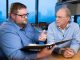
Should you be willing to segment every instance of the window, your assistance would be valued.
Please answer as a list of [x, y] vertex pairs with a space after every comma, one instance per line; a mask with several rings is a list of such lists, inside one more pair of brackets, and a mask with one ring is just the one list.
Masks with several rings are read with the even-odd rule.
[[[9, 2], [9, 9], [11, 4], [11, 3], [18, 2], [20, 2], [26, 5], [28, 9], [29, 16], [28, 17], [28, 21], [31, 23], [35, 23], [35, 0], [8, 0]], [[8, 9], [8, 11], [9, 11], [9, 10]]]
[[[28, 7], [29, 14], [28, 19], [29, 22], [32, 23], [43, 22], [50, 23], [54, 21], [55, 21], [55, 7], [57, 0], [16, 0], [18, 1], [14, 0], [8, 0], [9, 2], [9, 8], [11, 4], [11, 3], [16, 2], [20, 2], [24, 4]], [[38, 14], [37, 12], [38, 10]], [[37, 7], [37, 5], [38, 5], [38, 6]], [[8, 11], [9, 11], [9, 10], [8, 9]]]
[[0, 3], [0, 24], [5, 21], [6, 21], [6, 0], [1, 0]]
[[74, 22], [78, 23], [80, 27], [80, 15], [75, 15], [74, 18]]
[[50, 23], [54, 21], [55, 21], [55, 7], [57, 0], [39, 0], [39, 5], [38, 18], [38, 22], [43, 22]]
[[79, 25], [80, 27], [80, 16], [77, 17], [77, 22]]

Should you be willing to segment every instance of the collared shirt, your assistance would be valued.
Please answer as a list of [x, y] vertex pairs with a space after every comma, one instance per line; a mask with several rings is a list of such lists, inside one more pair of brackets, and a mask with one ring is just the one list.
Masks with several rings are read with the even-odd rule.
[[49, 25], [47, 33], [48, 33], [47, 36], [48, 34], [47, 39], [48, 40], [47, 43], [53, 43], [64, 40], [71, 40], [71, 41], [61, 44], [56, 47], [58, 47], [62, 48], [63, 47], [69, 47], [70, 45], [70, 48], [74, 50], [76, 54], [79, 48], [80, 38], [80, 34], [79, 25], [77, 23], [71, 22], [70, 23], [68, 28], [66, 29], [65, 29], [64, 33], [56, 26], [56, 22], [54, 22]]
[[31, 43], [34, 43], [38, 41], [38, 33], [34, 31], [36, 30], [28, 23], [23, 31], [22, 29], [21, 31], [20, 27], [15, 24], [15, 23], [10, 20], [8, 21], [3, 23], [0, 27], [0, 47], [5, 54], [8, 58], [8, 59], [13, 60], [32, 60], [30, 59], [35, 60], [36, 56], [36, 52], [28, 52], [30, 51], [24, 52], [20, 50], [20, 49], [25, 46]]
[[61, 32], [62, 32], [62, 33], [64, 37], [64, 34], [67, 29], [70, 25], [69, 24], [71, 23], [68, 23], [66, 27], [63, 29], [62, 29], [59, 27], [58, 27]]

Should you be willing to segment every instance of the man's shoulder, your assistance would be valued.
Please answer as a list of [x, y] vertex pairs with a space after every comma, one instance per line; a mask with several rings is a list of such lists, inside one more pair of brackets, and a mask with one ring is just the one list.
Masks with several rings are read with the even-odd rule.
[[75, 26], [79, 26], [79, 24], [75, 22], [71, 22], [71, 25], [77, 27]]
[[0, 25], [0, 31], [5, 31], [3, 32], [8, 31], [10, 31], [8, 32], [15, 30], [16, 30], [14, 26], [13, 27], [12, 23], [8, 22], [2, 22], [4, 23]]
[[53, 22], [48, 25], [55, 25], [55, 22]]
[[56, 24], [57, 23], [53, 22], [48, 25], [50, 26], [55, 26]]

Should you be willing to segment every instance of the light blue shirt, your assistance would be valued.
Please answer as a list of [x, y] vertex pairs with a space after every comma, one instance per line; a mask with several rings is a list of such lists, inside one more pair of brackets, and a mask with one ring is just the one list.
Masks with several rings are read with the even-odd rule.
[[20, 50], [21, 48], [31, 43], [35, 43], [38, 42], [38, 33], [34, 31], [36, 30], [28, 23], [29, 24], [27, 24], [25, 29], [23, 30], [21, 30], [19, 26], [18, 26], [13, 22], [10, 20], [8, 21], [3, 23], [0, 27], [0, 47], [1, 49], [8, 58], [8, 59], [13, 60], [35, 60], [36, 58], [36, 52], [30, 52], [28, 51], [24, 52]]
[[68, 27], [65, 28], [64, 33], [57, 27], [56, 22], [51, 23], [48, 27], [48, 31], [47, 32], [48, 34], [47, 39], [47, 43], [53, 43], [64, 40], [70, 40], [68, 39], [72, 40], [65, 43], [58, 45], [56, 46], [61, 48], [64, 47], [69, 47], [74, 50], [74, 51], [76, 54], [79, 48], [80, 40], [80, 34], [79, 25], [77, 24], [78, 23], [70, 22]]

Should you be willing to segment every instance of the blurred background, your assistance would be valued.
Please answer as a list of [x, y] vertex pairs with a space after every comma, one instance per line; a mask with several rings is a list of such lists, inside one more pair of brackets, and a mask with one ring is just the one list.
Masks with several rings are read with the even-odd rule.
[[26, 5], [28, 9], [29, 14], [28, 19], [28, 20], [32, 25], [40, 27], [43, 29], [46, 29], [46, 31], [48, 26], [51, 22], [55, 21], [55, 13], [60, 7], [64, 5], [68, 7], [69, 8], [70, 8], [72, 16], [71, 17], [72, 21], [74, 21], [80, 25], [80, 0], [1, 0], [0, 3], [0, 24], [1, 24], [5, 21], [7, 20], [9, 13], [9, 11], [11, 3], [18, 2], [20, 2]]

